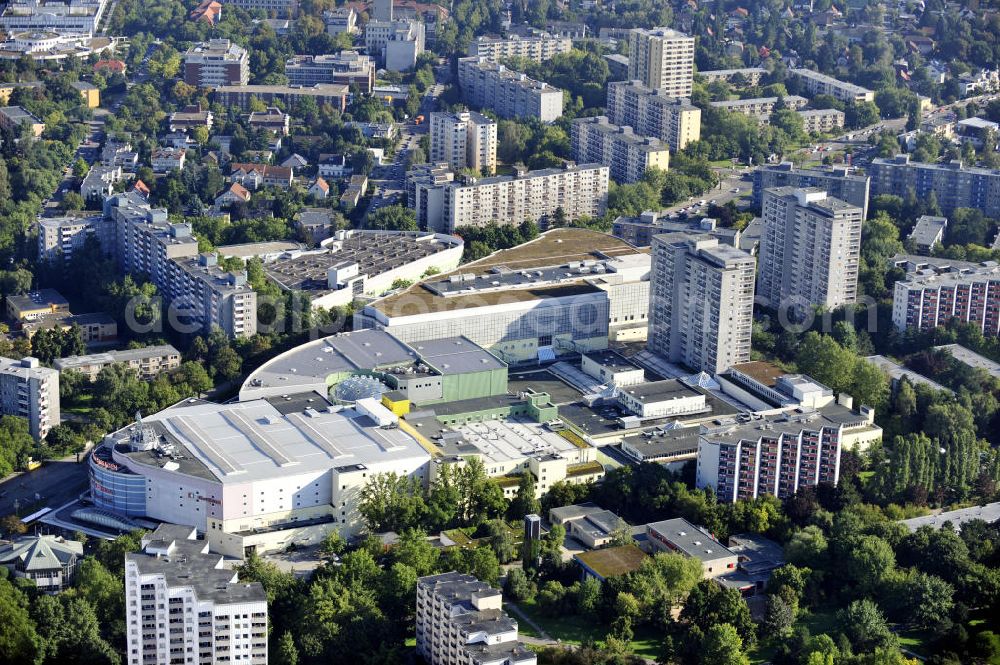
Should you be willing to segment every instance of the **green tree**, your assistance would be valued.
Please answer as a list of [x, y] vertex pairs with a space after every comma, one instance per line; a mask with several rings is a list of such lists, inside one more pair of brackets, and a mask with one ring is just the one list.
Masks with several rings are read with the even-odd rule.
[[629, 576], [628, 585], [637, 598], [642, 599], [644, 615], [647, 621], [658, 622], [662, 625], [668, 625], [674, 608], [681, 604], [702, 578], [703, 572], [701, 564], [695, 559], [676, 553], [659, 553], [643, 560], [638, 571]]
[[838, 622], [856, 651], [866, 653], [871, 652], [878, 648], [889, 648], [897, 646], [897, 639], [890, 629], [883, 615], [876, 604], [868, 598], [852, 602], [849, 606], [838, 613]]
[[689, 595], [680, 616], [681, 620], [698, 628], [706, 634], [714, 625], [727, 624], [735, 628], [742, 642], [747, 648], [752, 647], [756, 640], [755, 627], [745, 600], [736, 589], [720, 587], [714, 580], [702, 580], [694, 588]]
[[917, 572], [904, 581], [900, 590], [905, 600], [904, 604], [905, 610], [903, 614], [906, 618], [907, 622], [919, 628], [929, 628], [937, 626], [948, 620], [954, 607], [954, 588], [939, 577], [921, 572]]
[[529, 514], [538, 514], [541, 510], [541, 505], [539, 501], [536, 497], [535, 482], [533, 474], [526, 469], [521, 475], [519, 479], [518, 490], [515, 498], [511, 501], [508, 513], [511, 519], [520, 519]]
[[511, 599], [517, 602], [527, 600], [533, 596], [532, 584], [528, 579], [523, 569], [519, 568], [513, 568], [508, 571], [504, 586], [504, 593]]
[[613, 616], [615, 616], [611, 623], [609, 634], [617, 639], [627, 643], [633, 639], [634, 635], [633, 625], [640, 613], [640, 604], [634, 595], [628, 592], [620, 592], [615, 600]]
[[465, 524], [479, 524], [491, 518], [503, 514], [507, 508], [507, 502], [504, 498], [502, 490], [495, 480], [487, 475], [483, 462], [477, 457], [471, 457], [457, 469], [455, 485], [459, 495], [458, 510], [459, 519]]
[[284, 631], [278, 642], [278, 646], [273, 658], [276, 665], [298, 665], [299, 659], [299, 653], [290, 631]]
[[60, 208], [64, 211], [80, 211], [85, 209], [87, 203], [79, 192], [71, 191], [64, 194], [60, 203]]
[[418, 228], [414, 211], [399, 205], [381, 207], [369, 215], [365, 224], [365, 228], [383, 230], [410, 231], [416, 231]]
[[0, 626], [4, 626], [0, 633], [0, 661], [11, 663], [34, 663], [40, 650], [40, 641], [28, 612], [28, 599], [4, 577], [0, 577]]
[[0, 478], [8, 475], [15, 470], [23, 467], [34, 446], [34, 441], [30, 434], [27, 419], [15, 416], [5, 415], [0, 417]]
[[845, 579], [855, 585], [859, 594], [868, 595], [874, 594], [895, 568], [895, 555], [890, 544], [878, 536], [855, 536], [848, 540], [841, 559], [841, 573]]
[[417, 480], [391, 472], [373, 475], [359, 493], [358, 510], [370, 530], [374, 532], [393, 531], [402, 531], [408, 528], [414, 528], [420, 524], [426, 511], [422, 488]]
[[705, 665], [749, 665], [749, 660], [743, 650], [743, 643], [739, 633], [735, 627], [727, 623], [712, 625], [706, 633], [702, 648], [702, 654], [701, 662]]
[[809, 525], [795, 532], [785, 548], [786, 557], [789, 562], [796, 565], [809, 565], [816, 566], [818, 562], [822, 562], [828, 549], [828, 544], [822, 530], [814, 525]]
[[786, 601], [781, 595], [769, 594], [766, 600], [764, 620], [763, 625], [769, 636], [784, 637], [789, 635], [794, 622], [796, 613], [794, 605]]
[[579, 585], [576, 596], [576, 606], [578, 613], [586, 617], [592, 618], [596, 618], [601, 607], [602, 597], [602, 590], [601, 583], [595, 578], [591, 576], [587, 576]]

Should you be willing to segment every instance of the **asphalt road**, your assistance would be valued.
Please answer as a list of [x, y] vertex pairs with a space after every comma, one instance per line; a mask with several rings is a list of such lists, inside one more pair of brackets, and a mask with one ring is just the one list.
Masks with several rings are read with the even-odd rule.
[[[430, 131], [426, 120], [421, 125], [417, 125], [411, 120], [397, 125], [400, 133], [400, 145], [391, 163], [374, 169], [370, 177], [376, 188], [376, 192], [373, 196], [366, 212], [366, 216], [382, 207], [399, 203], [405, 204], [405, 183], [406, 161], [410, 152], [419, 146], [420, 137]], [[443, 92], [444, 86], [436, 83], [424, 94], [419, 111], [426, 119], [436, 107], [437, 97]]]
[[[27, 515], [27, 508], [32, 507], [37, 503], [54, 509], [76, 498], [89, 487], [85, 463], [76, 463], [74, 456], [66, 459], [47, 462], [39, 469], [29, 472], [18, 472], [0, 480], [0, 516], [16, 512], [21, 516]], [[35, 497], [36, 493], [41, 497], [38, 501]], [[18, 508], [15, 512], [15, 503]]]

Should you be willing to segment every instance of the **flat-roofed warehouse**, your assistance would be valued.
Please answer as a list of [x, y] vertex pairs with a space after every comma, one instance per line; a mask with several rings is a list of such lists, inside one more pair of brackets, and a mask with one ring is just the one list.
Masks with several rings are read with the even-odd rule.
[[462, 255], [464, 244], [457, 236], [419, 232], [407, 232], [342, 230], [337, 232], [327, 246], [318, 251], [294, 252], [265, 266], [266, 275], [284, 290], [301, 292], [308, 295], [314, 307], [327, 308], [346, 305], [361, 296], [377, 296], [389, 291], [397, 280], [412, 282], [421, 279], [428, 270], [447, 271], [457, 267]]
[[355, 315], [355, 328], [384, 328], [403, 341], [462, 335], [509, 363], [514, 364], [607, 348], [609, 341], [640, 341], [645, 339], [648, 313], [650, 257], [647, 250], [641, 250], [613, 236], [583, 229], [557, 229], [545, 233], [529, 243], [495, 253], [452, 272], [370, 304]]
[[[335, 400], [350, 388], [374, 389], [378, 392], [392, 392], [393, 400], [427, 404], [505, 394], [507, 390], [507, 365], [465, 337], [451, 337], [434, 340], [418, 340], [408, 345], [383, 330], [360, 330], [335, 335], [300, 345], [264, 363], [247, 378], [240, 390], [240, 399], [244, 401], [258, 398], [279, 396], [291, 392], [313, 391], [329, 395]], [[353, 376], [358, 386], [349, 385]]]
[[358, 534], [363, 526], [357, 511], [357, 495], [372, 475], [389, 471], [426, 482], [430, 456], [414, 437], [391, 424], [394, 416], [375, 400], [360, 400], [351, 408], [333, 406], [316, 393], [217, 405], [192, 398], [107, 436], [89, 459], [92, 498], [95, 506], [128, 516], [143, 516], [167, 522], [190, 525], [206, 533], [214, 551], [242, 558], [249, 547], [263, 551], [282, 550], [290, 542], [317, 542], [328, 531], [337, 530], [346, 536]]

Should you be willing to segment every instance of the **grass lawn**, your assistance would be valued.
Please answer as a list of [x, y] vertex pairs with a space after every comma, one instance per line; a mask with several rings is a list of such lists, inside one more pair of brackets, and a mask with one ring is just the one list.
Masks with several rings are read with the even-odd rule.
[[806, 626], [812, 635], [817, 635], [825, 633], [832, 635], [837, 631], [837, 626], [836, 613], [839, 608], [831, 607], [817, 608], [805, 615], [799, 618], [798, 624]]
[[[609, 627], [582, 616], [565, 614], [558, 617], [550, 617], [539, 611], [535, 600], [517, 603], [518, 607], [546, 632], [548, 636], [564, 643], [579, 644], [587, 640], [601, 640], [607, 633]], [[632, 643], [632, 650], [636, 655], [654, 659], [658, 658], [661, 652], [663, 635], [651, 629], [639, 629]], [[518, 621], [519, 632], [532, 637], [542, 637], [527, 622]], [[516, 613], [510, 612], [513, 617], [517, 618]]]
[[93, 409], [93, 395], [89, 393], [84, 393], [76, 395], [75, 399], [75, 404], [71, 406], [62, 405], [62, 411], [75, 414], [82, 416], [89, 416]]
[[634, 654], [645, 658], [658, 659], [662, 652], [664, 634], [650, 629], [643, 629], [637, 631], [632, 643], [632, 650]]
[[925, 656], [927, 652], [926, 643], [931, 637], [930, 632], [919, 630], [907, 630], [898, 632], [900, 646], [921, 656]]
[[[550, 617], [540, 611], [534, 599], [518, 603], [518, 607], [552, 638], [565, 642], [578, 644], [589, 638], [593, 639], [602, 638], [607, 631], [586, 618], [579, 615], [564, 614], [558, 617]], [[529, 635], [539, 637], [526, 622], [519, 622], [519, 629]]]
[[443, 532], [443, 535], [455, 542], [458, 547], [464, 547], [473, 542], [473, 539], [464, 531], [460, 529], [452, 529]]

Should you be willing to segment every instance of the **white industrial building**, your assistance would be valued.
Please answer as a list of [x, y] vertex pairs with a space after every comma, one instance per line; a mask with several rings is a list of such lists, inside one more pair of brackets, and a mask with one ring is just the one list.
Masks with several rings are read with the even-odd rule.
[[284, 290], [302, 293], [310, 298], [313, 307], [326, 309], [351, 304], [355, 299], [366, 296], [380, 296], [391, 290], [396, 281], [415, 282], [423, 278], [429, 269], [444, 272], [456, 268], [461, 260], [464, 244], [460, 236], [423, 232], [356, 230], [339, 230], [317, 250], [292, 252], [264, 266], [266, 274]]
[[130, 516], [143, 516], [166, 522], [191, 525], [205, 535], [213, 551], [240, 558], [250, 551], [280, 551], [292, 543], [315, 543], [334, 528], [346, 536], [358, 534], [363, 526], [357, 511], [357, 494], [373, 475], [389, 471], [425, 481], [430, 456], [412, 436], [394, 426], [398, 419], [376, 400], [363, 398], [350, 407], [332, 406], [317, 393], [221, 405], [189, 399], [107, 436], [90, 460], [91, 493], [95, 506]]
[[407, 342], [462, 334], [511, 364], [607, 348], [608, 342], [645, 340], [648, 316], [650, 255], [606, 234], [570, 228], [549, 231], [530, 243], [496, 254], [363, 307], [355, 316], [355, 328], [381, 328]]
[[0, 17], [0, 26], [6, 34], [25, 32], [47, 32], [91, 36], [95, 34], [109, 2], [105, 0], [71, 0], [47, 2], [39, 0], [15, 0], [7, 4]]

